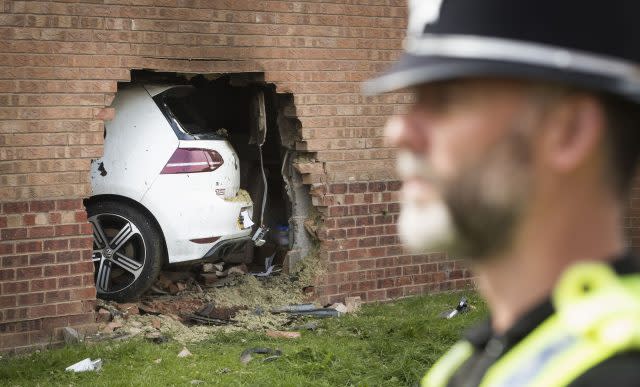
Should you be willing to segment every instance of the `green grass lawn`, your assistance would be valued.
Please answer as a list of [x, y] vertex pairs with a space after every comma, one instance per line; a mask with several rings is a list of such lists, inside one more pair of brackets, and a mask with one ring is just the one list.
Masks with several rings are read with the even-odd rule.
[[[219, 333], [200, 343], [186, 345], [193, 355], [185, 358], [176, 357], [183, 345], [173, 341], [162, 344], [154, 344], [141, 339], [124, 342], [112, 342], [89, 345], [78, 345], [37, 353], [24, 357], [3, 358], [0, 362], [0, 386], [46, 386], [53, 385], [76, 386], [162, 386], [166, 385], [187, 386], [194, 380], [202, 381], [201, 385], [240, 386], [413, 386], [430, 366], [460, 335], [472, 323], [486, 316], [485, 304], [474, 293], [466, 292], [417, 297], [392, 303], [365, 306], [358, 314], [323, 320], [318, 330], [303, 332], [301, 339], [271, 339], [261, 332]], [[266, 347], [282, 349], [283, 356], [273, 362], [262, 362], [263, 356], [257, 354], [247, 366], [240, 363], [239, 358], [243, 350], [253, 347]], [[103, 359], [102, 371], [73, 374], [63, 370], [68, 366], [87, 357]], [[450, 320], [439, 318], [439, 312], [455, 306], [462, 295], [467, 296], [474, 310]]]

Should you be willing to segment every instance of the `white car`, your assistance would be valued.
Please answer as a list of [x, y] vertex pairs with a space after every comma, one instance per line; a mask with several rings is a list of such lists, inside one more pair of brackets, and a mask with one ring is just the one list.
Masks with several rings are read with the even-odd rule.
[[196, 90], [190, 86], [143, 85], [133, 84], [118, 91], [113, 103], [116, 113], [115, 118], [105, 125], [104, 157], [92, 162], [92, 196], [85, 202], [94, 237], [93, 261], [96, 269], [96, 286], [99, 297], [121, 301], [137, 298], [153, 284], [163, 265], [202, 259], [220, 260], [244, 250], [251, 241], [253, 203], [249, 195], [240, 188], [240, 172], [238, 156], [224, 136], [208, 131], [191, 98]]

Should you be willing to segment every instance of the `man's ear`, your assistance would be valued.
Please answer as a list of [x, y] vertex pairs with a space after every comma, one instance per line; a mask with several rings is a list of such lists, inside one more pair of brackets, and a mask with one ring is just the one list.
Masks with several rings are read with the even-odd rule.
[[561, 173], [569, 172], [578, 168], [582, 165], [591, 157], [598, 147], [604, 135], [605, 125], [605, 117], [602, 105], [594, 96], [583, 94], [567, 96], [564, 100], [558, 102], [552, 113], [548, 116], [546, 128], [542, 146], [546, 163], [555, 170]]

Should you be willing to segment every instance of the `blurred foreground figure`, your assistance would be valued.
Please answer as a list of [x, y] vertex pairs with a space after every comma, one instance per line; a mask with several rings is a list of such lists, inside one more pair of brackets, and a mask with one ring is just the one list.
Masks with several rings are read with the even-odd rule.
[[635, 20], [640, 13], [640, 2], [615, 0], [605, 2], [568, 0], [410, 0], [409, 26], [404, 55], [388, 72], [364, 85], [369, 95], [408, 88], [417, 96], [408, 114], [390, 119], [386, 132], [398, 150], [398, 173], [404, 182], [399, 230], [405, 244], [416, 252], [445, 251], [468, 258], [492, 313], [490, 320], [468, 333], [425, 376], [422, 386], [640, 386], [640, 265], [627, 249], [624, 232], [625, 211], [640, 145], [640, 24]]

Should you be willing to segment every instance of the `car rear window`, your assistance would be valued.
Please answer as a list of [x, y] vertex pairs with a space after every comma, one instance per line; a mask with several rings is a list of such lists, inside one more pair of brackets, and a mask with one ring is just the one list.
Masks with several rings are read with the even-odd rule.
[[172, 126], [178, 126], [178, 129], [196, 138], [209, 139], [213, 139], [224, 138], [218, 132], [221, 130], [215, 126], [208, 118], [206, 113], [207, 109], [207, 99], [199, 92], [194, 88], [190, 86], [178, 86], [162, 93], [154, 98], [169, 120]]

